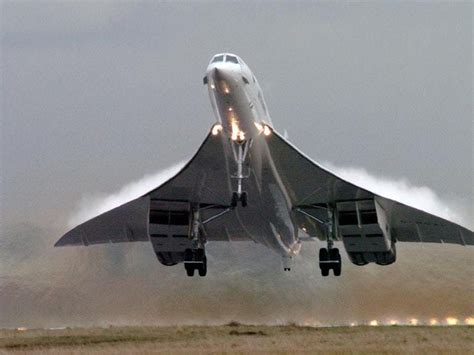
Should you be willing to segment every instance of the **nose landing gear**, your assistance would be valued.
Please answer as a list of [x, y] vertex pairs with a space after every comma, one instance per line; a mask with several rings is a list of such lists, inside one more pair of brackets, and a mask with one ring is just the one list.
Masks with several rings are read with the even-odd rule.
[[232, 194], [231, 203], [231, 207], [235, 208], [236, 207], [237, 207], [239, 200], [240, 202], [242, 207], [246, 207], [247, 205], [247, 192], [243, 191], [240, 195], [240, 197], [238, 192], [233, 192]]

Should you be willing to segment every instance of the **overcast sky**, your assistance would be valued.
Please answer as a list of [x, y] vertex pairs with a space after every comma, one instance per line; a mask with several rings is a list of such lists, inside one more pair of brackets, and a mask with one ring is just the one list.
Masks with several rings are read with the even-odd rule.
[[247, 62], [259, 79], [276, 129], [282, 132], [286, 129], [292, 142], [313, 159], [338, 165], [361, 167], [376, 175], [398, 179], [407, 178], [413, 185], [430, 187], [443, 198], [471, 204], [473, 200], [472, 31], [472, 5], [469, 1], [452, 3], [409, 2], [365, 3], [293, 2], [274, 4], [246, 2], [228, 4], [212, 2], [175, 3], [2, 1], [1, 174], [2, 223], [30, 222], [65, 230], [68, 218], [84, 195], [114, 191], [127, 183], [186, 159], [196, 151], [214, 120], [202, 78], [211, 55], [224, 51], [236, 52]]

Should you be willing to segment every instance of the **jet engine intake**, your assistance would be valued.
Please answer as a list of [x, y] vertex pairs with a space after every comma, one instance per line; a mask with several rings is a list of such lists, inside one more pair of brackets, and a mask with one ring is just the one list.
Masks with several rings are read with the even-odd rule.
[[168, 266], [175, 265], [184, 261], [184, 254], [186, 249], [192, 248], [191, 231], [191, 211], [189, 202], [185, 202], [150, 200], [150, 205], [148, 219], [148, 231], [151, 242], [156, 255], [161, 264]]
[[375, 199], [370, 200], [350, 201], [337, 203], [337, 212], [336, 216], [337, 228], [339, 236], [342, 240], [351, 262], [357, 265], [365, 265], [369, 263], [375, 263], [379, 265], [388, 265], [396, 262], [396, 248], [395, 241], [391, 235], [391, 231], [387, 216], [385, 211]]

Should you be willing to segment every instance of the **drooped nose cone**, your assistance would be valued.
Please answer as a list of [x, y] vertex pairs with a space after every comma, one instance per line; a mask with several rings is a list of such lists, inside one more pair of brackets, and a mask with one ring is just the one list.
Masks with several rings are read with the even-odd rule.
[[235, 85], [236, 77], [239, 75], [227, 66], [215, 66], [208, 71], [208, 81], [212, 89], [216, 89], [216, 92], [227, 95], [233, 92], [233, 86]]
[[223, 80], [228, 81], [234, 80], [241, 75], [241, 68], [238, 64], [223, 62], [225, 63], [212, 63], [208, 68], [207, 73], [210, 78], [208, 79], [214, 79], [215, 81], [219, 81]]
[[212, 71], [212, 77], [215, 82], [219, 82], [224, 81], [229, 83], [233, 80], [234, 80], [237, 74], [236, 71], [228, 67], [215, 67]]
[[216, 67], [211, 71], [212, 78], [217, 82], [218, 81], [224, 80], [222, 73], [222, 70], [218, 70], [220, 69]]

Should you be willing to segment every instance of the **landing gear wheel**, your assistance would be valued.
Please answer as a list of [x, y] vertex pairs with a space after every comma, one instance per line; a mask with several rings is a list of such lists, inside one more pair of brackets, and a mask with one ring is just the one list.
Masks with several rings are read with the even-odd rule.
[[193, 265], [187, 264], [189, 265], [185, 265], [186, 272], [188, 277], [192, 277], [194, 276], [194, 272], [195, 270]]
[[325, 248], [321, 248], [319, 251], [319, 258], [320, 262], [324, 262], [329, 260], [329, 254], [327, 249]]
[[368, 262], [366, 261], [363, 253], [350, 253], [349, 255], [352, 262], [354, 264], [358, 266], [363, 266], [368, 264]]
[[208, 258], [204, 257], [203, 262], [202, 264], [199, 264], [198, 269], [199, 276], [203, 277], [207, 275], [207, 259]]
[[337, 248], [334, 248], [330, 249], [328, 253], [329, 255], [329, 260], [332, 261], [336, 261], [339, 255], [339, 250]]
[[233, 192], [232, 194], [231, 203], [231, 207], [236, 207], [239, 200], [239, 197], [237, 192]]
[[199, 249], [195, 250], [195, 261], [197, 261], [202, 262], [205, 258], [205, 254], [204, 249]]
[[339, 249], [335, 248], [333, 248], [329, 250], [329, 258], [331, 262], [330, 265], [329, 263], [331, 269], [332, 269], [335, 276], [340, 276], [342, 267], [341, 266], [341, 257], [339, 251]]
[[341, 274], [342, 268], [341, 257], [338, 250], [337, 255], [335, 261], [337, 262], [334, 264], [333, 271], [335, 276], [340, 276]]
[[329, 275], [330, 264], [328, 263], [329, 259], [329, 254], [327, 249], [325, 248], [321, 248], [319, 252], [319, 264], [321, 272], [321, 275], [325, 277]]
[[335, 276], [340, 276], [342, 268], [341, 257], [338, 248], [325, 249], [327, 248], [321, 248], [319, 252], [320, 267], [322, 276], [328, 276], [331, 269], [332, 269]]
[[247, 205], [247, 192], [242, 192], [240, 199], [242, 207], [246, 207]]
[[233, 192], [232, 194], [231, 203], [231, 207], [235, 208], [236, 207], [237, 207], [239, 200], [240, 202], [242, 207], [246, 207], [248, 203], [247, 192], [242, 192], [240, 196], [239, 195], [237, 192]]
[[187, 261], [192, 261], [193, 259], [193, 250], [191, 249], [186, 249], [184, 253], [184, 259], [185, 263]]
[[195, 270], [197, 270], [200, 277], [206, 276], [207, 272], [207, 260], [204, 249], [186, 249], [184, 254], [185, 254], [184, 264], [187, 275], [191, 277], [195, 275]]

